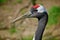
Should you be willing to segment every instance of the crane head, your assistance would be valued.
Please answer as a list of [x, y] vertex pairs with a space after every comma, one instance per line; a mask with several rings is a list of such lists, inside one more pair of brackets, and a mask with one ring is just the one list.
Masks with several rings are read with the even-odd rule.
[[44, 7], [44, 6], [37, 4], [38, 5], [34, 5], [31, 9], [31, 12], [29, 17], [35, 17], [36, 18], [37, 17], [41, 17], [39, 16], [44, 15], [44, 12], [47, 12], [45, 8]]
[[12, 23], [17, 21], [21, 19], [28, 18], [39, 18], [43, 16], [43, 15], [47, 13], [46, 8], [45, 10], [44, 6], [38, 4], [33, 6], [32, 7], [30, 11], [31, 12], [27, 12], [29, 13], [22, 15], [24, 16], [19, 17], [12, 21]]

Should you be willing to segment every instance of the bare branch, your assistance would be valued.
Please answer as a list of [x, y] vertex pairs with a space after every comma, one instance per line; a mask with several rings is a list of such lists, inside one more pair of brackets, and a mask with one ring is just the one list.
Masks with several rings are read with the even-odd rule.
[[21, 11], [25, 10], [24, 9], [29, 7], [31, 3], [30, 0], [25, 6], [20, 9], [19, 10], [16, 14], [15, 18], [17, 18], [17, 17]]

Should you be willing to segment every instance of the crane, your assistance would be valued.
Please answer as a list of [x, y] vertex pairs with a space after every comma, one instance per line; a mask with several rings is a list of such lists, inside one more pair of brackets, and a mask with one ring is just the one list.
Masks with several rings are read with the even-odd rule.
[[45, 10], [44, 6], [40, 5], [36, 4], [38, 5], [33, 6], [33, 10], [32, 11], [31, 10], [32, 14], [31, 16], [37, 18], [38, 20], [38, 26], [35, 34], [33, 38], [33, 40], [42, 40], [42, 36], [45, 29], [46, 25], [48, 21], [48, 15], [46, 9]]
[[44, 6], [39, 4], [34, 4], [36, 5], [33, 5], [29, 13], [24, 14], [23, 16], [19, 17], [12, 21], [12, 23], [13, 23], [21, 19], [26, 18], [37, 18], [38, 20], [38, 25], [37, 29], [33, 38], [33, 40], [42, 40], [43, 33], [45, 29], [46, 25], [48, 21], [48, 15], [46, 10]]

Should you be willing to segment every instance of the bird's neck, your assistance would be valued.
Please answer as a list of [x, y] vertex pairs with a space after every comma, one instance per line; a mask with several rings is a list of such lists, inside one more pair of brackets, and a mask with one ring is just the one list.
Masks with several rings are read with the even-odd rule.
[[48, 19], [48, 15], [43, 16], [42, 18], [38, 18], [38, 26], [37, 30], [35, 34], [35, 40], [42, 40], [42, 36], [47, 23]]

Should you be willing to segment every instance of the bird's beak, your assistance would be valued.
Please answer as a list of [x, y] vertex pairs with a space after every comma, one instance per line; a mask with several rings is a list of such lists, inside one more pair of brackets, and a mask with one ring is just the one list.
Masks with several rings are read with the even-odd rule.
[[36, 16], [30, 12], [28, 12], [26, 13], [25, 14], [21, 16], [16, 18], [17, 19], [12, 20], [11, 23], [16, 23], [14, 22], [18, 21], [22, 19], [29, 18], [34, 18]]

